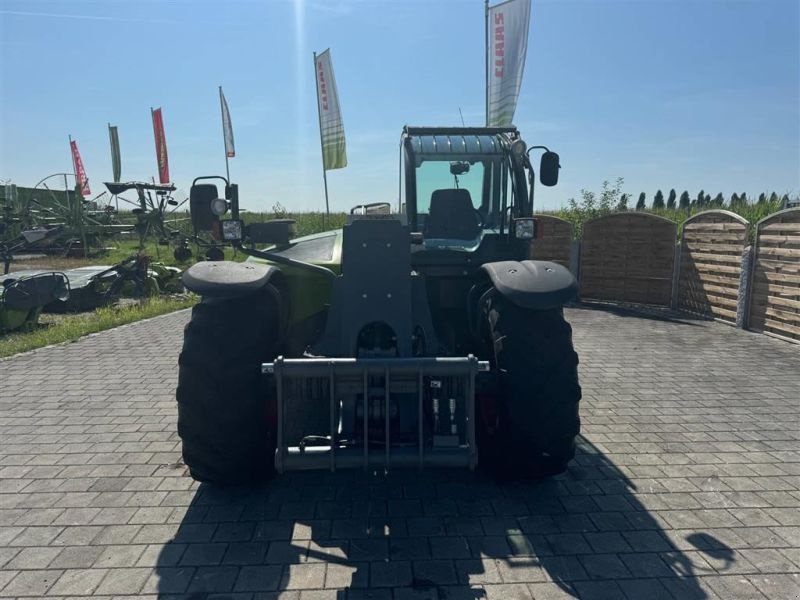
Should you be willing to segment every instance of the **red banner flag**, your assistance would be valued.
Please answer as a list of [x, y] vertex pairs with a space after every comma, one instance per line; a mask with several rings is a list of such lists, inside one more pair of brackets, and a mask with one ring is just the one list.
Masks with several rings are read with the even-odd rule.
[[151, 109], [153, 123], [156, 151], [159, 176], [159, 180], [162, 184], [170, 182], [167, 150], [163, 120], [161, 107], [154, 110]]
[[77, 142], [70, 140], [71, 154], [72, 152], [73, 167], [76, 180], [76, 186], [80, 186], [80, 192], [83, 197], [90, 196], [91, 192], [83, 163], [77, 146]]

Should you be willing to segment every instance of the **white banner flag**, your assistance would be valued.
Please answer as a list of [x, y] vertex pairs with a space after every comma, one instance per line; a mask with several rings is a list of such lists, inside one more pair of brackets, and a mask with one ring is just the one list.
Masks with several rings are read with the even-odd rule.
[[220, 98], [222, 117], [223, 132], [226, 156], [228, 158], [235, 157], [234, 137], [233, 133], [231, 120], [228, 106], [221, 87], [219, 88]]
[[531, 4], [530, 0], [509, 0], [489, 8], [487, 18], [488, 37], [487, 60], [487, 126], [506, 126], [512, 124], [521, 86], [526, 56]]
[[347, 167], [346, 147], [345, 137], [336, 84], [333, 72], [330, 52], [329, 49], [316, 56], [316, 76], [318, 100], [318, 104], [324, 168], [329, 170]]

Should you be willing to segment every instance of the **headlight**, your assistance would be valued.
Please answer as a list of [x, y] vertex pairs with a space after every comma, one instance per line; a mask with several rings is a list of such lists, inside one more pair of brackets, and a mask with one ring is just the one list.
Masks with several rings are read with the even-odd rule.
[[222, 216], [227, 212], [228, 208], [228, 203], [225, 199], [221, 198], [217, 198], [212, 200], [210, 206], [211, 212], [217, 216]]
[[533, 240], [536, 236], [536, 218], [520, 218], [514, 220], [514, 226], [515, 238], [523, 240]]

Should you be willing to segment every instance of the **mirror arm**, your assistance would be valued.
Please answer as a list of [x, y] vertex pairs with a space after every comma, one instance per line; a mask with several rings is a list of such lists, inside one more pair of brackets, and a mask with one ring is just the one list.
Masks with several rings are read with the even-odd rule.
[[245, 247], [242, 243], [234, 244], [234, 246], [246, 255], [291, 267], [302, 269], [320, 275], [333, 281], [338, 277], [331, 269], [313, 264], [295, 260], [276, 254], [269, 252]]
[[531, 151], [535, 149], [545, 150], [545, 152], [550, 152], [549, 148], [545, 146], [541, 145], [536, 145], [538, 146], [530, 146], [526, 152], [526, 155], [529, 156]]
[[228, 200], [231, 212], [231, 218], [238, 221], [240, 218], [238, 190], [238, 184], [231, 183], [226, 185], [226, 200]]
[[529, 202], [531, 214], [531, 216], [534, 212], [534, 192], [535, 178], [535, 174], [534, 170], [532, 166], [529, 161], [528, 169], [529, 168], [528, 174], [529, 192]]

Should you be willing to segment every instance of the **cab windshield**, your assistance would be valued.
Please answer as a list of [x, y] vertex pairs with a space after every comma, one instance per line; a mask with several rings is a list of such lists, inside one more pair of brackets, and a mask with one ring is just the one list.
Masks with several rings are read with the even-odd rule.
[[510, 202], [511, 188], [510, 173], [507, 158], [495, 155], [487, 157], [474, 157], [456, 160], [424, 160], [416, 168], [416, 228], [423, 232], [425, 239], [443, 239], [474, 240], [481, 237], [482, 231], [499, 229], [503, 213]]

